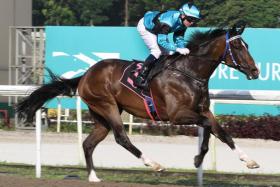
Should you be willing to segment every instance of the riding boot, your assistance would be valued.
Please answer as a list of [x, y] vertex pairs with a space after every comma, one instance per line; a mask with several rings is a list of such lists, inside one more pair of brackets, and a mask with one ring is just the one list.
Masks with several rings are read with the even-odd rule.
[[147, 86], [147, 82], [146, 79], [149, 73], [149, 72], [153, 66], [155, 61], [157, 60], [151, 53], [147, 58], [143, 64], [141, 69], [137, 77], [136, 76], [135, 85], [136, 86], [140, 88], [145, 88]]

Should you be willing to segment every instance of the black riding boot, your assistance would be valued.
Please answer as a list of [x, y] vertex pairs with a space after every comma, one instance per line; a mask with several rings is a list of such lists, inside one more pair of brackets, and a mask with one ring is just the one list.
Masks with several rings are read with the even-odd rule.
[[149, 72], [153, 66], [155, 61], [157, 60], [151, 53], [147, 58], [143, 64], [142, 68], [137, 77], [136, 76], [135, 85], [136, 86], [140, 88], [145, 88], [147, 86], [147, 82], [146, 79], [149, 73]]

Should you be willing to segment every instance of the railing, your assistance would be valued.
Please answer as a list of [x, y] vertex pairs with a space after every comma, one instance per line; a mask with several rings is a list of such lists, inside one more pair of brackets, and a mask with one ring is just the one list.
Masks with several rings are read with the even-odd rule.
[[[270, 90], [226, 90], [214, 89], [210, 89], [209, 91], [210, 97], [211, 99], [222, 100], [254, 100], [273, 101], [280, 101], [280, 91]], [[0, 95], [3, 96], [24, 96], [28, 95], [34, 91], [39, 86], [31, 85], [0, 85]]]
[[[211, 105], [211, 109], [214, 114], [215, 112], [215, 103], [240, 104], [250, 104], [273, 105], [280, 105], [280, 91], [266, 90], [210, 90]], [[38, 87], [36, 86], [20, 86], [0, 85], [0, 96], [27, 96]], [[41, 178], [41, 161], [40, 163], [41, 155], [41, 147], [40, 149], [41, 141], [41, 110], [36, 111], [36, 152], [37, 156], [36, 163], [36, 177]], [[80, 152], [80, 161], [83, 157], [82, 149], [81, 151], [82, 145], [82, 128], [81, 105], [81, 101], [79, 97], [77, 97], [77, 112], [78, 140], [78, 144]], [[215, 164], [215, 141], [212, 136], [211, 140], [212, 144], [211, 152], [212, 158], [212, 169], [215, 169], [216, 165]], [[201, 187], [202, 183], [202, 165], [198, 171], [198, 183]], [[202, 140], [202, 135], [203, 129], [199, 127], [199, 135], [200, 133], [199, 142], [199, 147]], [[130, 120], [131, 124], [134, 124], [132, 119]]]

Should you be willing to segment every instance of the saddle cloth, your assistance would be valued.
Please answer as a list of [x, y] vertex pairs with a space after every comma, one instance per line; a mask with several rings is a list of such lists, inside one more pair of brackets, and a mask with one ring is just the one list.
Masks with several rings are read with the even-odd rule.
[[139, 61], [135, 61], [130, 64], [130, 65], [126, 67], [120, 80], [121, 84], [128, 88], [131, 91], [141, 98], [142, 98], [145, 106], [146, 111], [149, 116], [153, 121], [160, 120], [160, 118], [157, 111], [152, 95], [151, 89], [149, 88], [145, 89], [141, 89], [135, 86], [134, 85], [134, 80], [135, 80], [137, 76], [139, 71], [141, 70], [143, 62]]

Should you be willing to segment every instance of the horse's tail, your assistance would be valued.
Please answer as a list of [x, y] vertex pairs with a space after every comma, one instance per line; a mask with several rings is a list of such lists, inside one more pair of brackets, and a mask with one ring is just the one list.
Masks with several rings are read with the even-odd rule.
[[43, 85], [30, 94], [30, 95], [17, 104], [16, 109], [16, 113], [17, 111], [19, 119], [24, 119], [28, 122], [32, 122], [36, 111], [41, 107], [42, 107], [44, 103], [53, 98], [59, 95], [62, 95], [71, 97], [75, 95], [79, 82], [82, 77], [82, 76], [76, 78], [70, 79], [64, 79], [57, 76], [48, 69], [47, 70], [52, 80], [48, 83]]

